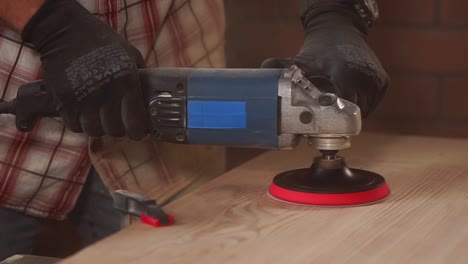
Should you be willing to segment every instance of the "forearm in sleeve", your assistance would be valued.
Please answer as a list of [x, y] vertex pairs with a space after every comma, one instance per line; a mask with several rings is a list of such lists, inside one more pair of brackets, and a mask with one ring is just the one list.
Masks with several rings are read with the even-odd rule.
[[303, 15], [306, 10], [310, 7], [318, 4], [323, 5], [336, 4], [341, 5], [339, 4], [349, 5], [353, 3], [353, 1], [349, 0], [301, 0], [300, 5], [300, 14]]
[[0, 0], [0, 20], [3, 25], [17, 32], [21, 32], [26, 24], [37, 11], [41, 6], [45, 0]]

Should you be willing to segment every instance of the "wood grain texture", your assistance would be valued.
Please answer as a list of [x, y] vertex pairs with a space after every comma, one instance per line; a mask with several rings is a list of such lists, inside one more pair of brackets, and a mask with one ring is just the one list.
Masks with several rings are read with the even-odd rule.
[[272, 179], [277, 173], [294, 168], [309, 166], [312, 158], [319, 153], [303, 144], [293, 151], [270, 151], [210, 182], [194, 192], [166, 206], [166, 211], [175, 215], [177, 222], [175, 226], [156, 229], [140, 224], [133, 225], [119, 233], [92, 246], [65, 260], [64, 263], [293, 263], [468, 263], [468, 140], [443, 139], [375, 134], [363, 134], [354, 138], [352, 148], [341, 153], [351, 167], [366, 169], [382, 174], [386, 179], [392, 191], [391, 197], [380, 203], [366, 206], [345, 208], [328, 208], [287, 204], [274, 200], [267, 195], [267, 190]]

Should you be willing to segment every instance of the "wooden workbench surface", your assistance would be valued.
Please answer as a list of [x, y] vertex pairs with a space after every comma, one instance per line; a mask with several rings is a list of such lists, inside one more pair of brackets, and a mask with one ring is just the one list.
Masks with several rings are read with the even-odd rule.
[[357, 263], [468, 263], [468, 140], [442, 139], [376, 134], [363, 134], [352, 139], [352, 148], [341, 153], [351, 167], [367, 169], [384, 175], [393, 193], [388, 199], [378, 204], [348, 208], [321, 208], [287, 204], [274, 200], [267, 195], [267, 190], [274, 175], [285, 170], [307, 166], [318, 153], [303, 144], [293, 151], [271, 151], [256, 158], [216, 179], [194, 192], [168, 205], [164, 210], [176, 216], [177, 224], [173, 227], [153, 228], [140, 224], [133, 225], [117, 234], [94, 245], [65, 260], [64, 263], [223, 263]]

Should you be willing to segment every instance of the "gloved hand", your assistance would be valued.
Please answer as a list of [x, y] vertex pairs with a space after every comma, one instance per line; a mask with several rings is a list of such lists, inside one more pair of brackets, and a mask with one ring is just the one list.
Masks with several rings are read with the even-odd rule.
[[[389, 77], [376, 56], [368, 45], [367, 40], [367, 26], [354, 11], [351, 5], [343, 4], [338, 1], [322, 1], [322, 3], [314, 5], [306, 11], [302, 17], [305, 34], [305, 42], [302, 49], [296, 57], [288, 59], [267, 59], [262, 63], [262, 67], [271, 68], [279, 68], [288, 67], [295, 64], [304, 71], [306, 77], [323, 92], [329, 92], [356, 104], [360, 107], [362, 116], [367, 117], [376, 107], [382, 99], [389, 83]], [[327, 79], [332, 85], [321, 85], [316, 83], [311, 79], [315, 76], [321, 76]]]
[[75, 0], [46, 0], [44, 4], [29, 21], [22, 32], [23, 40], [31, 43], [40, 54], [43, 68], [43, 82], [46, 88], [53, 95], [58, 111], [62, 117], [67, 128], [75, 132], [85, 132], [92, 136], [108, 135], [113, 136], [127, 136], [133, 139], [138, 140], [144, 137], [147, 131], [148, 121], [143, 96], [140, 86], [138, 68], [143, 66], [143, 60], [140, 53], [110, 27], [90, 13], [79, 3]]

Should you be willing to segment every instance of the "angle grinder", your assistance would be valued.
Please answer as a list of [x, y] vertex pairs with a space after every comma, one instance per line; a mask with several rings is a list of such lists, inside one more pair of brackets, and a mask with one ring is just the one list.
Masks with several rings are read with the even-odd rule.
[[[240, 69], [166, 68], [140, 69], [142, 87], [146, 101], [150, 123], [148, 132], [157, 140], [181, 144], [224, 145], [222, 146], [276, 149], [293, 149], [301, 137], [307, 137], [311, 146], [321, 151], [322, 155], [315, 158], [311, 167], [287, 171], [275, 176], [268, 192], [275, 198], [284, 201], [303, 204], [333, 206], [367, 204], [380, 201], [389, 195], [390, 191], [382, 175], [368, 171], [348, 168], [343, 158], [337, 155], [337, 151], [350, 147], [350, 137], [358, 135], [361, 129], [361, 117], [359, 107], [330, 93], [323, 93], [307, 78], [297, 66], [283, 69]], [[17, 97], [11, 101], [0, 103], [0, 113], [16, 114], [16, 126], [19, 131], [28, 132], [33, 129], [35, 119], [48, 116], [58, 116], [53, 97], [40, 80], [19, 87]]]

